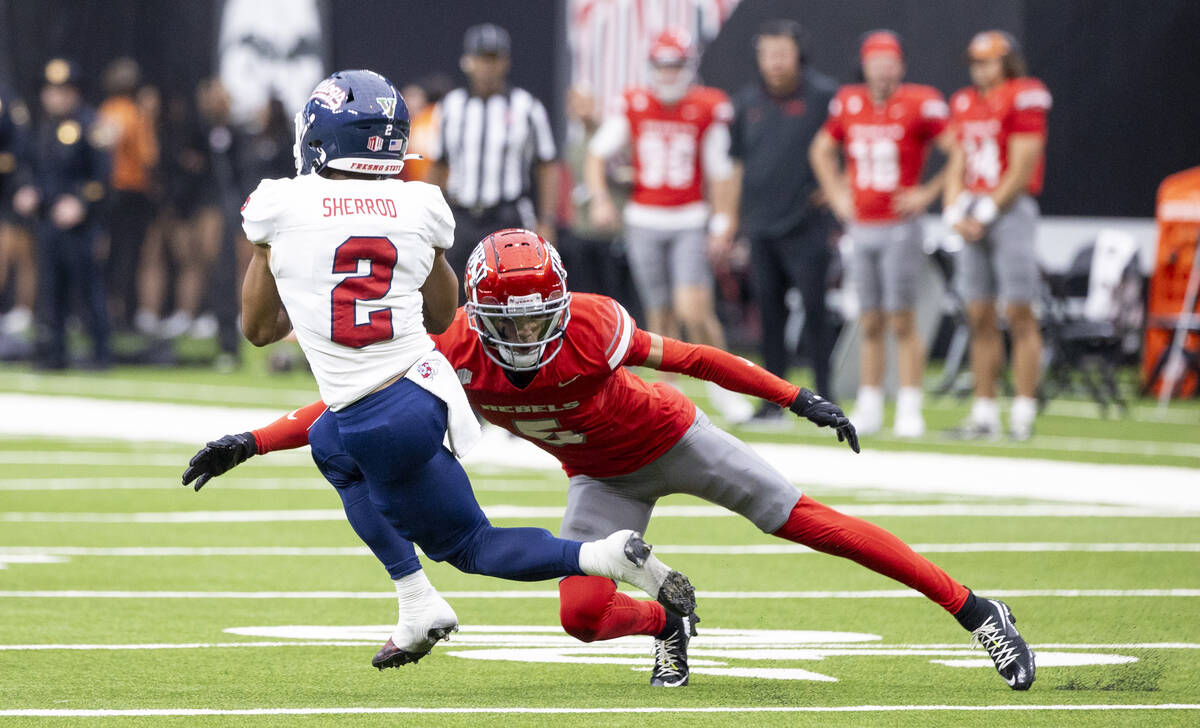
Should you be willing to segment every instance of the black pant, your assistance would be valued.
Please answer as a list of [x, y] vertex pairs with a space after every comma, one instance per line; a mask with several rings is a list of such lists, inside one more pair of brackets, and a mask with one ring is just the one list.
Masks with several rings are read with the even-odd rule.
[[797, 288], [802, 296], [805, 313], [805, 323], [799, 346], [810, 360], [814, 371], [816, 392], [827, 398], [833, 399], [830, 377], [830, 359], [834, 342], [825, 301], [829, 267], [832, 259], [831, 238], [836, 226], [831, 218], [823, 215], [813, 219], [788, 237], [779, 239], [751, 238], [751, 265], [757, 303], [760, 310], [762, 329], [762, 353], [765, 369], [784, 378], [791, 358], [786, 350], [784, 333], [788, 314], [785, 297], [789, 288]]
[[102, 266], [95, 259], [94, 250], [95, 230], [87, 224], [63, 231], [47, 221], [39, 225], [37, 243], [37, 273], [38, 279], [37, 302], [38, 329], [35, 359], [40, 366], [59, 368], [67, 366], [66, 323], [73, 295], [78, 294], [85, 325], [92, 339], [95, 365], [106, 366], [110, 361], [109, 332]]
[[120, 190], [115, 190], [112, 195], [108, 226], [110, 237], [109, 256], [106, 266], [106, 279], [109, 295], [117, 307], [113, 312], [114, 317], [119, 317], [118, 326], [130, 324], [136, 307], [136, 278], [144, 241], [154, 211], [148, 197], [141, 192]]
[[621, 242], [611, 237], [595, 238], [577, 236], [568, 229], [562, 229], [556, 246], [563, 258], [568, 275], [568, 288], [574, 292], [601, 294], [616, 299], [637, 319], [641, 316], [640, 304]]
[[466, 302], [465, 294], [461, 284], [464, 279], [467, 260], [479, 241], [492, 233], [505, 228], [522, 228], [533, 225], [533, 221], [524, 220], [516, 203], [505, 203], [473, 214], [470, 209], [452, 206], [455, 223], [455, 239], [453, 247], [446, 253], [446, 258], [460, 280], [459, 297], [460, 306]]

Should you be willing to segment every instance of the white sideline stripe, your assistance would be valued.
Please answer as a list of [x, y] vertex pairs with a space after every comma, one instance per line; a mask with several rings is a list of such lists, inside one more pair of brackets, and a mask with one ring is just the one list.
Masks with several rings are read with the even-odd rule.
[[[317, 389], [292, 389], [253, 387], [227, 384], [186, 384], [162, 381], [144, 381], [102, 376], [55, 375], [51, 378], [27, 373], [13, 373], [0, 377], [0, 385], [11, 385], [19, 392], [35, 392], [40, 390], [51, 395], [70, 394], [97, 397], [120, 395], [210, 402], [220, 400], [235, 403], [270, 400], [284, 407], [316, 401]], [[1196, 424], [1194, 412], [1175, 410], [1160, 412], [1157, 408], [1134, 405], [1129, 416], [1115, 421], [1125, 421], [1151, 423]], [[1091, 402], [1054, 399], [1047, 403], [1046, 414], [1059, 417], [1094, 420], [1102, 418], [1102, 408]], [[930, 397], [925, 401], [924, 407], [934, 410], [959, 410], [960, 406], [943, 398]]]
[[1200, 710], [1200, 704], [1105, 704], [1083, 705], [1056, 704], [946, 705], [875, 705], [819, 706], [664, 707], [660, 706], [591, 708], [575, 707], [337, 707], [224, 709], [194, 708], [137, 709], [0, 709], [0, 717], [138, 717], [151, 716], [174, 717], [209, 716], [392, 714], [572, 714], [771, 713], [875, 713], [898, 712], [982, 712], [1061, 711], [1070, 712], [1093, 711], [1181, 711]]
[[[1200, 470], [1187, 467], [1114, 465], [1005, 457], [922, 452], [871, 451], [856, 455], [845, 447], [756, 443], [751, 446], [792, 482], [817, 483], [830, 488], [879, 488], [891, 491], [977, 495], [1002, 495], [1007, 498], [1078, 503], [1103, 503], [1200, 512], [1200, 488], [1194, 487]], [[0, 435], [113, 438], [149, 442], [180, 442], [194, 447], [221, 433], [259, 426], [278, 418], [281, 409], [256, 409], [0, 393], [0, 411], [13, 414], [0, 419]], [[470, 468], [559, 471], [555, 458], [529, 443], [516, 440], [495, 428], [486, 428], [483, 440], [463, 462]], [[1106, 452], [1104, 441], [1092, 441], [1091, 450]]]
[[[277, 556], [300, 557], [357, 556], [371, 555], [369, 549], [363, 546], [355, 547], [116, 547], [0, 546], [0, 561], [12, 561], [14, 556], [179, 557], [186, 556]], [[914, 550], [923, 553], [1092, 552], [1185, 553], [1200, 552], [1200, 543], [1065, 543], [1030, 542], [1026, 543], [983, 543], [909, 544]], [[818, 553], [809, 548], [798, 544], [712, 545], [657, 545], [653, 546], [656, 553], [710, 555], [781, 555]]]
[[[168, 591], [103, 590], [0, 590], [0, 598], [44, 598], [179, 599], [249, 599], [253, 600], [290, 599], [396, 599], [395, 592], [308, 591]], [[829, 591], [696, 591], [697, 597], [705, 599], [836, 599], [925, 598], [922, 594], [910, 589], [893, 590]], [[1078, 598], [1099, 597], [1200, 597], [1200, 589], [979, 589], [980, 593], [999, 598], [1046, 597]], [[559, 599], [558, 590], [500, 590], [494, 591], [441, 591], [441, 595], [448, 599], [496, 599], [501, 598], [524, 599]]]
[[233, 403], [270, 401], [282, 407], [303, 406], [316, 400], [319, 396], [316, 389], [280, 389], [237, 385], [189, 384], [155, 381], [144, 381], [96, 376], [85, 377], [68, 375], [49, 378], [31, 374], [18, 374], [12, 377], [0, 377], [0, 383], [5, 385], [15, 380], [16, 389], [23, 392], [50, 391], [53, 396], [64, 394], [98, 397], [108, 396], [155, 397], [207, 402], [222, 401]]
[[[177, 442], [198, 446], [224, 433], [263, 426], [281, 417], [280, 409], [176, 405], [160, 403], [0, 393], [0, 410], [6, 414], [0, 421], [0, 434], [60, 437], [96, 437], [138, 441]], [[313, 401], [316, 397], [311, 394], [301, 404]], [[261, 398], [247, 395], [247, 401], [255, 401]]]
[[[837, 506], [841, 512], [862, 517], [1104, 517], [1199, 518], [1200, 513], [1176, 510], [1131, 507], [1041, 504], [993, 506], [965, 504], [908, 505], [902, 504], [849, 504]], [[344, 511], [340, 509], [294, 509], [290, 510], [241, 510], [110, 513], [86, 512], [0, 512], [0, 522], [37, 523], [136, 523], [151, 524], [301, 522], [345, 520]], [[530, 506], [492, 505], [483, 508], [488, 517], [494, 519], [561, 519], [564, 509], [560, 506]], [[741, 517], [733, 512], [714, 505], [673, 505], [654, 508], [653, 518]]]
[[[2, 450], [0, 454], [0, 464], [25, 465], [79, 465], [137, 467], [169, 467], [183, 469], [194, 452], [174, 454], [145, 454], [137, 452], [86, 451]], [[312, 466], [312, 461], [307, 447], [274, 453], [269, 462], [276, 467], [285, 466]], [[196, 442], [197, 451], [202, 443]]]

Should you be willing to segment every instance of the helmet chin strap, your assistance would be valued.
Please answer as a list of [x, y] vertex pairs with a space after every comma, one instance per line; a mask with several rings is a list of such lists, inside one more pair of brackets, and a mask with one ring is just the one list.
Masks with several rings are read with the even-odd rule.
[[545, 349], [545, 344], [535, 349], [517, 350], [505, 345], [498, 345], [502, 355], [512, 366], [524, 369], [532, 369], [536, 367]]

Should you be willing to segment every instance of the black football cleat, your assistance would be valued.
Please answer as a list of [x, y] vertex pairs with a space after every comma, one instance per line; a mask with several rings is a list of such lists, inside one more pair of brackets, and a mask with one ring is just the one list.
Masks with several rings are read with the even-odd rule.
[[687, 660], [687, 648], [691, 637], [697, 635], [695, 626], [699, 619], [694, 613], [682, 618], [668, 611], [663, 631], [655, 636], [654, 647], [655, 664], [651, 674], [650, 683], [652, 687], [665, 687], [670, 688], [687, 686], [689, 681], [689, 670]]
[[380, 670], [393, 667], [398, 668], [407, 664], [414, 664], [430, 653], [434, 645], [440, 640], [448, 640], [451, 633], [457, 630], [457, 626], [452, 627], [439, 627], [428, 631], [427, 640], [423, 641], [418, 650], [403, 650], [397, 647], [391, 637], [372, 659], [371, 665]]
[[998, 672], [1013, 690], [1028, 690], [1035, 680], [1035, 654], [1015, 628], [1015, 620], [1008, 606], [1003, 601], [979, 598], [981, 602], [989, 612], [983, 622], [972, 631], [971, 646], [982, 645], [990, 656]]

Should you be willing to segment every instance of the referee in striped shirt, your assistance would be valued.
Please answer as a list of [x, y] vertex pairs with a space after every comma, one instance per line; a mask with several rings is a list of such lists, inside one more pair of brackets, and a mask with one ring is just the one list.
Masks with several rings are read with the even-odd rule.
[[501, 228], [518, 227], [535, 230], [550, 242], [554, 242], [554, 213], [557, 197], [556, 147], [544, 104], [527, 91], [507, 84], [510, 61], [510, 37], [504, 29], [489, 23], [469, 28], [465, 36], [461, 68], [468, 78], [468, 85], [449, 92], [439, 104], [440, 130], [432, 155], [434, 163], [431, 181], [443, 187], [455, 217], [455, 244], [446, 256], [456, 272], [462, 277], [469, 254], [480, 239]]

